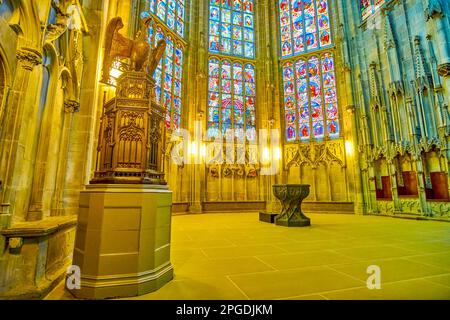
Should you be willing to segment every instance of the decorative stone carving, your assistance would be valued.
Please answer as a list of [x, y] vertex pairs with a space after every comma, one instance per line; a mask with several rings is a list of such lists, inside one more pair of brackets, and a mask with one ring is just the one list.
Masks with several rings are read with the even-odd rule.
[[233, 173], [233, 171], [227, 166], [225, 166], [223, 170], [223, 177], [230, 177]]
[[301, 207], [302, 201], [309, 195], [310, 191], [310, 185], [299, 185], [290, 184], [286, 185], [273, 185], [273, 192], [276, 198], [281, 202], [282, 208], [281, 212], [275, 219], [275, 224], [277, 225], [291, 227], [303, 227], [310, 226], [310, 219], [303, 214]]
[[220, 175], [218, 166], [212, 166], [209, 168], [209, 172], [211, 176], [211, 177], [215, 178], [219, 178], [219, 174]]
[[34, 49], [24, 47], [17, 51], [16, 56], [19, 61], [20, 61], [21, 65], [24, 69], [29, 71], [33, 70], [34, 67], [42, 63], [42, 54], [38, 51]]
[[317, 167], [321, 163], [326, 163], [337, 162], [341, 167], [345, 167], [345, 153], [342, 139], [337, 141], [328, 141], [320, 143], [295, 145], [288, 145], [285, 147], [286, 171], [292, 166], [310, 165], [308, 166]]
[[425, 10], [425, 16], [427, 21], [436, 17], [441, 17], [443, 13], [442, 5], [440, 0], [429, 0], [428, 3], [428, 5]]
[[450, 203], [446, 202], [431, 202], [430, 205], [433, 215], [440, 217], [450, 217]]
[[450, 74], [450, 63], [443, 63], [438, 66], [438, 74], [443, 77], [448, 77]]
[[80, 103], [76, 101], [72, 100], [69, 100], [64, 102], [64, 108], [66, 113], [74, 113], [79, 112], [80, 108]]

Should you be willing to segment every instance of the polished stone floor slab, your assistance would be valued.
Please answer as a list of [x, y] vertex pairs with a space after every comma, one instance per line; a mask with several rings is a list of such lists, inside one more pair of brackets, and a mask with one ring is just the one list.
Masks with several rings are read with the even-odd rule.
[[[260, 222], [257, 213], [230, 213], [224, 214], [181, 215], [173, 216], [172, 245], [171, 254], [175, 272], [174, 280], [156, 292], [136, 298], [153, 300], [176, 299], [196, 300], [201, 299], [293, 299], [298, 300], [343, 299], [450, 299], [450, 223], [442, 222], [395, 219], [383, 217], [336, 214], [309, 214], [313, 224], [311, 228], [286, 228]], [[381, 271], [381, 290], [368, 290], [366, 283], [368, 276], [367, 267], [371, 265], [378, 265]], [[46, 299], [75, 299], [65, 291], [62, 283], [48, 295]]]

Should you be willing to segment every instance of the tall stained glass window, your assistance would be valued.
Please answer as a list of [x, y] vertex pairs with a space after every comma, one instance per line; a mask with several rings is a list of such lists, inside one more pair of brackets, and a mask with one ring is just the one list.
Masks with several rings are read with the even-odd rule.
[[179, 36], [184, 37], [185, 27], [185, 16], [186, 0], [149, 0], [149, 10], [154, 14], [162, 21], [166, 24], [168, 28], [175, 31]]
[[359, 0], [360, 4], [361, 15], [363, 20], [369, 17], [373, 14], [384, 4], [385, 0]]
[[159, 63], [153, 77], [155, 81], [155, 91], [156, 101], [165, 107], [166, 113], [165, 123], [167, 128], [175, 130], [179, 128], [181, 121], [182, 99], [182, 77], [183, 55], [183, 46], [180, 40], [175, 37], [174, 35], [164, 31], [162, 27], [156, 24], [150, 27], [150, 43], [156, 46], [157, 42], [162, 39], [166, 39], [166, 49], [162, 59]]
[[[209, 0], [209, 51], [212, 55], [209, 60], [208, 67], [208, 133], [209, 137], [227, 136], [227, 130], [234, 130], [234, 137], [242, 141], [246, 139], [252, 141], [256, 139], [256, 112], [255, 108], [256, 98], [256, 72], [253, 61], [255, 55], [254, 0]], [[229, 56], [238, 57], [234, 59]]]
[[287, 57], [312, 51], [321, 48], [325, 48], [331, 46], [330, 22], [329, 15], [328, 0], [279, 0], [279, 6], [281, 34], [281, 49], [282, 57]]
[[209, 0], [209, 48], [210, 52], [228, 55], [241, 56], [247, 58], [254, 58], [255, 53], [254, 14], [254, 0]]
[[285, 134], [287, 142], [302, 141], [308, 141], [312, 139], [323, 139], [324, 137], [337, 138], [340, 131], [334, 62], [333, 53], [326, 49], [332, 45], [328, 0], [279, 0], [280, 23], [281, 31], [282, 71], [285, 117]]
[[220, 60], [212, 57], [209, 61], [209, 78], [208, 93], [209, 97], [208, 124], [208, 131], [209, 137], [218, 137], [220, 133], [224, 138], [228, 129], [234, 129], [235, 137], [242, 140], [246, 138], [251, 141], [255, 139], [256, 135], [256, 123], [255, 100], [256, 96], [255, 77], [255, 69], [253, 65], [248, 63], [243, 65], [241, 62], [232, 62], [228, 60]]

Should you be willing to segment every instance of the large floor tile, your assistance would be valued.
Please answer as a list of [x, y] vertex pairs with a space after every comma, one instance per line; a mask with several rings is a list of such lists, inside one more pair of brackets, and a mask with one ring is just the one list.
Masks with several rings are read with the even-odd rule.
[[446, 286], [450, 288], [450, 274], [444, 274], [446, 275], [442, 275], [430, 277], [429, 277], [424, 280], [430, 281], [434, 283], [437, 283]]
[[344, 255], [327, 250], [320, 251], [286, 254], [259, 256], [260, 259], [273, 267], [278, 270], [289, 269], [296, 269], [306, 267], [320, 266], [340, 264], [347, 263], [351, 262], [355, 260]]
[[210, 259], [204, 260], [199, 263], [199, 261], [193, 260], [180, 266], [175, 265], [175, 274], [183, 278], [187, 277], [216, 276], [220, 276], [250, 273], [269, 271], [274, 269], [253, 257], [235, 257], [233, 258], [228, 258]]
[[367, 287], [328, 293], [322, 293], [323, 296], [332, 300], [446, 300], [450, 299], [450, 288], [437, 284], [431, 283], [422, 279], [418, 279], [414, 280], [406, 281], [382, 285], [380, 290], [375, 289], [370, 291]]
[[450, 252], [442, 252], [444, 253], [440, 253], [425, 255], [410, 257], [408, 257], [408, 260], [421, 262], [424, 263], [443, 268], [450, 270]]
[[448, 273], [448, 270], [400, 258], [395, 258], [397, 259], [367, 261], [349, 264], [332, 266], [331, 268], [357, 278], [366, 281], [372, 273], [368, 274], [367, 272], [367, 268], [372, 265], [376, 265], [380, 268], [381, 282], [384, 283], [402, 280], [413, 279], [436, 275], [444, 274]]
[[272, 245], [250, 245], [244, 246], [245, 245], [241, 246], [230, 247], [220, 248], [205, 248], [204, 251], [207, 256], [211, 258], [231, 257], [248, 256], [267, 255], [280, 253], [284, 253], [286, 252], [282, 249]]
[[383, 246], [370, 246], [364, 247], [364, 246], [352, 248], [338, 249], [334, 250], [337, 252], [348, 256], [355, 259], [364, 260], [369, 260], [378, 259], [399, 257], [415, 255], [417, 253], [413, 251], [400, 248], [393, 246], [385, 245]]
[[362, 286], [365, 283], [327, 268], [321, 268], [313, 268], [296, 270], [278, 271], [254, 274], [230, 276], [231, 280], [251, 299], [280, 299], [303, 295], [319, 293], [325, 291]]
[[205, 277], [196, 277], [196, 278], [176, 280], [170, 282], [159, 290], [155, 292], [134, 298], [140, 300], [236, 300], [234, 299], [245, 300], [248, 298], [241, 293], [239, 289], [225, 277], [215, 277], [211, 278]]

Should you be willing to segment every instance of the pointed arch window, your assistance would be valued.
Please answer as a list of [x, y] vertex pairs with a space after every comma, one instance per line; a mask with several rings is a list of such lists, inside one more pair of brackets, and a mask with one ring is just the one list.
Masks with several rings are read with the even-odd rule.
[[255, 41], [254, 0], [209, 0], [209, 42], [208, 47], [211, 54], [208, 64], [208, 137], [226, 136], [229, 129], [234, 131], [234, 137], [241, 141], [245, 140], [254, 141], [256, 137], [256, 71], [253, 62], [255, 55]]
[[326, 137], [338, 139], [340, 131], [334, 61], [333, 53], [329, 48], [332, 44], [330, 19], [329, 18], [329, 4], [327, 0], [279, 0], [281, 36], [282, 65], [283, 101], [285, 112], [285, 136], [287, 142], [320, 140]]
[[209, 107], [208, 114], [208, 136], [216, 138], [220, 135], [225, 136], [228, 129], [234, 130], [235, 137], [242, 140], [246, 138], [250, 141], [256, 140], [256, 123], [255, 100], [256, 96], [255, 77], [255, 68], [251, 63], [243, 64], [240, 62], [233, 62], [227, 59], [210, 58], [209, 62], [208, 73], [209, 71], [208, 102]]

